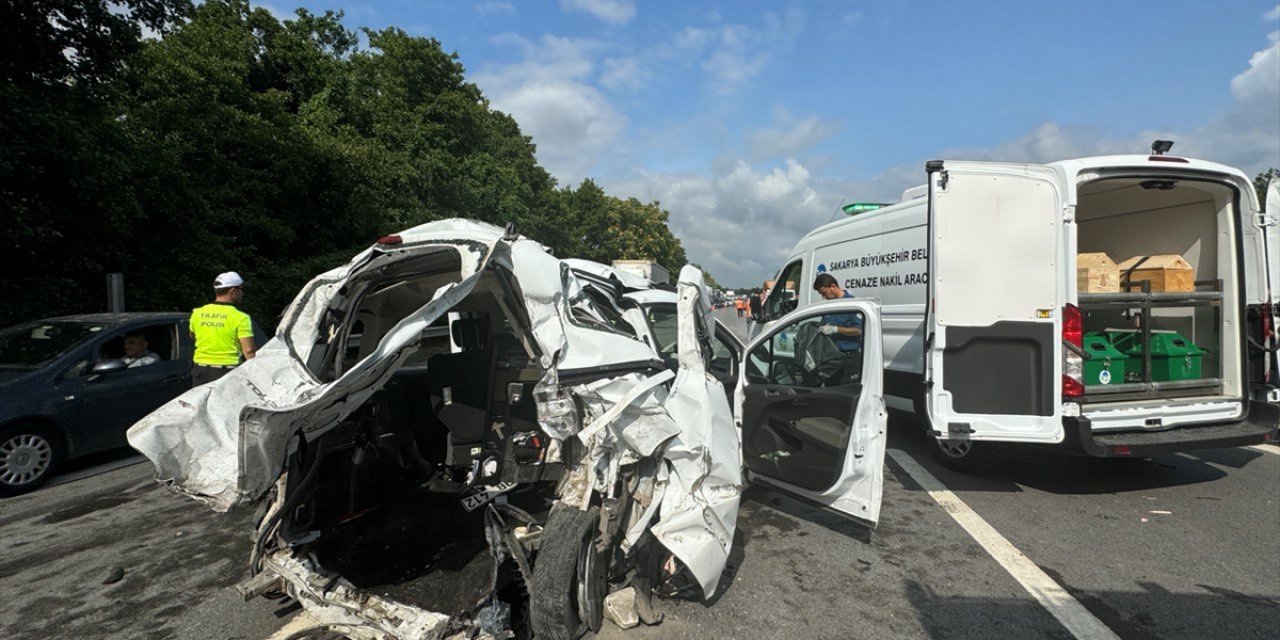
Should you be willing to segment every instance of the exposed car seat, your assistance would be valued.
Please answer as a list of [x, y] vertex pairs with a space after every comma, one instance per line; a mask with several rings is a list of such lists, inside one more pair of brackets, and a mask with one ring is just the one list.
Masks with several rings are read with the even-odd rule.
[[453, 323], [453, 339], [465, 350], [455, 353], [442, 353], [431, 356], [427, 364], [427, 385], [433, 411], [451, 432], [454, 445], [478, 443], [484, 439], [487, 422], [492, 375], [492, 353], [487, 338], [486, 319], [482, 318], [457, 319]]

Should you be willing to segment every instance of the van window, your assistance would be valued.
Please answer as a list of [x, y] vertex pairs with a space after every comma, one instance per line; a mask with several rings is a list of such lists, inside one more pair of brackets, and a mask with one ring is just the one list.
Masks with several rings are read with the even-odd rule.
[[772, 287], [766, 300], [764, 309], [766, 317], [771, 320], [780, 318], [796, 308], [799, 297], [799, 289], [803, 266], [803, 260], [797, 260], [783, 268]]

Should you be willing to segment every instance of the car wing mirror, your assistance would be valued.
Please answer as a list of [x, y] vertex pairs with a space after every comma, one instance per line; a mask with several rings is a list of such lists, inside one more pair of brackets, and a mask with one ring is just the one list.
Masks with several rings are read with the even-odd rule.
[[104, 375], [118, 372], [127, 369], [128, 365], [121, 359], [105, 359], [96, 363], [91, 370], [91, 374], [96, 375]]

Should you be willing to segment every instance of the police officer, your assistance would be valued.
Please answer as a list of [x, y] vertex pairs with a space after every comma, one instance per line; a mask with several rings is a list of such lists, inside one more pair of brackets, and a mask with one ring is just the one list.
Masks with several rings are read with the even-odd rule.
[[250, 316], [235, 307], [243, 298], [244, 281], [236, 271], [219, 274], [214, 282], [215, 301], [193, 310], [190, 318], [189, 327], [196, 344], [192, 374], [193, 387], [217, 380], [245, 360], [252, 359], [256, 353]]

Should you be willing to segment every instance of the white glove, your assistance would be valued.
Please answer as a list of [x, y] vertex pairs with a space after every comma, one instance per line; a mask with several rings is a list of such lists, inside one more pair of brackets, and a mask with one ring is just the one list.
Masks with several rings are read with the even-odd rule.
[[827, 325], [822, 325], [818, 328], [819, 332], [825, 335], [832, 335], [837, 333], [839, 328], [838, 326], [829, 324], [825, 324]]

